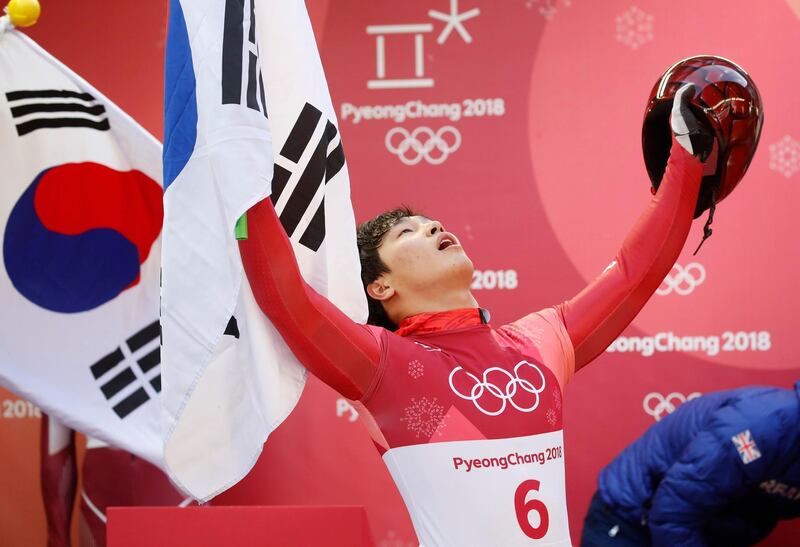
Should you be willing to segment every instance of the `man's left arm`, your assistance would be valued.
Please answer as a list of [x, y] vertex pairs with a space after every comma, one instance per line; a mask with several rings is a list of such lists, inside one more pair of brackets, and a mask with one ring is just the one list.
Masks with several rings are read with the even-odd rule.
[[[695, 157], [674, 136], [666, 169], [657, 193], [626, 238], [615, 258], [603, 273], [572, 299], [556, 306], [574, 347], [576, 371], [599, 355], [626, 328], [659, 286], [678, 258], [689, 232], [703, 174], [704, 164]], [[676, 97], [672, 118], [674, 127], [676, 116], [685, 115], [685, 110], [680, 109], [681, 101]], [[691, 88], [679, 94], [685, 103], [691, 93]]]

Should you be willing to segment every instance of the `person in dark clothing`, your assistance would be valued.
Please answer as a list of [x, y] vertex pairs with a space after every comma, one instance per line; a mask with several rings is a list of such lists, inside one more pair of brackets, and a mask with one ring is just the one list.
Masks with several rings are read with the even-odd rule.
[[602, 470], [584, 525], [581, 547], [608, 546], [649, 546], [662, 547], [739, 546], [752, 545], [766, 538], [780, 520], [800, 517], [800, 380], [792, 390], [758, 386], [711, 393], [682, 405], [672, 414], [654, 425]]

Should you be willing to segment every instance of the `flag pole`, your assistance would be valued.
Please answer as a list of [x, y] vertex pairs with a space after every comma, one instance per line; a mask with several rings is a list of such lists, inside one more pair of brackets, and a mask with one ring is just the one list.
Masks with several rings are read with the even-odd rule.
[[235, 238], [238, 240], [248, 240], [248, 234], [247, 213], [245, 212], [237, 221], [235, 225]]
[[41, 7], [38, 0], [10, 0], [3, 10], [6, 13], [0, 19], [0, 35], [11, 28], [18, 27], [22, 28], [32, 26], [37, 22], [41, 12]]

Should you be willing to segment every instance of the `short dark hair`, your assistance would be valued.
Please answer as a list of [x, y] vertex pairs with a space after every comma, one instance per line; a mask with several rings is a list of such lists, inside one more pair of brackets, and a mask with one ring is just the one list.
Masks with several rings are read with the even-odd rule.
[[[388, 231], [404, 218], [418, 215], [408, 207], [404, 205], [385, 212], [361, 224], [357, 231], [357, 243], [361, 266], [361, 277], [365, 292], [368, 285], [374, 281], [381, 275], [390, 271], [388, 267], [380, 258], [378, 251]], [[367, 323], [378, 326], [394, 331], [397, 327], [388, 316], [381, 302], [372, 298], [367, 294], [369, 314]]]

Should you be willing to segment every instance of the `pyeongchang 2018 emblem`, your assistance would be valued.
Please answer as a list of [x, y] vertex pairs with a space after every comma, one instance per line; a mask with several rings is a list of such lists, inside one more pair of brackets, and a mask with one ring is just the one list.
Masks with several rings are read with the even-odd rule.
[[[365, 26], [366, 35], [374, 45], [374, 63], [366, 74], [365, 84], [374, 99], [365, 104], [341, 102], [340, 121], [357, 125], [362, 123], [397, 124], [386, 128], [383, 140], [386, 151], [406, 166], [443, 165], [461, 149], [463, 129], [457, 124], [465, 118], [498, 119], [506, 114], [506, 100], [496, 95], [470, 97], [454, 96], [447, 89], [453, 85], [454, 63], [459, 64], [462, 57], [473, 54], [476, 37], [482, 36], [483, 19], [481, 8], [475, 6], [476, 0], [430, 0], [430, 9], [420, 10], [417, 15], [401, 14], [398, 9], [386, 13], [386, 18]], [[439, 76], [434, 78], [435, 67], [425, 63], [438, 58]], [[449, 73], [449, 82], [442, 77]], [[408, 22], [407, 16], [415, 17]]]
[[512, 373], [500, 367], [490, 367], [482, 373], [481, 379], [459, 366], [452, 370], [449, 376], [449, 384], [453, 392], [460, 398], [471, 401], [479, 411], [489, 416], [497, 416], [503, 413], [509, 405], [521, 412], [533, 412], [539, 406], [540, 396], [545, 387], [545, 378], [538, 366], [523, 360], [515, 366]]
[[39, 173], [19, 198], [8, 218], [3, 245], [4, 264], [12, 284], [21, 295], [34, 304], [50, 311], [64, 313], [84, 312], [99, 307], [140, 282], [140, 266], [146, 261], [161, 230], [163, 214], [161, 186], [137, 170], [122, 172], [97, 163], [83, 162], [53, 166]]

